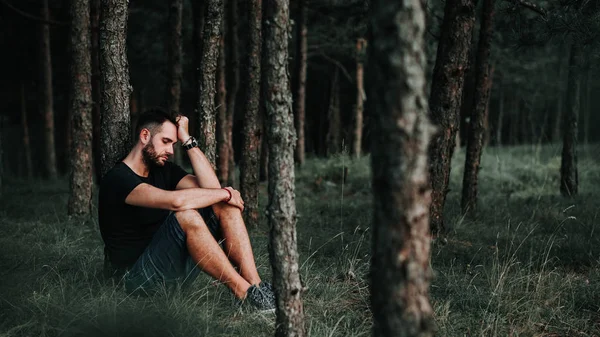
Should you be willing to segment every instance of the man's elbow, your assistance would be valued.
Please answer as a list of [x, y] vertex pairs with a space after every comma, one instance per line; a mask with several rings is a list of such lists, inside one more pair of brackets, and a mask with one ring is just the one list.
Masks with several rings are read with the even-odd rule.
[[170, 210], [175, 211], [180, 211], [185, 210], [185, 198], [184, 198], [180, 196], [175, 196], [171, 201], [170, 206]]

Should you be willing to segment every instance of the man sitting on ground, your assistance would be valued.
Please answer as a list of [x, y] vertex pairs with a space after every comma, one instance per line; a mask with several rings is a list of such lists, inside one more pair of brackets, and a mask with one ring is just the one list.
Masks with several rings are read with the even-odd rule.
[[[244, 203], [239, 192], [230, 187], [222, 188], [208, 160], [198, 146], [197, 141], [188, 134], [188, 119], [184, 116], [174, 116], [160, 109], [151, 109], [140, 116], [136, 130], [137, 142], [127, 156], [104, 175], [100, 186], [99, 201], [99, 226], [105, 245], [105, 264], [115, 274], [122, 274], [127, 292], [153, 292], [163, 287], [181, 283], [186, 284], [194, 279], [201, 270], [228, 286], [236, 297], [241, 300], [247, 299], [261, 311], [274, 311], [275, 303], [273, 289], [269, 283], [262, 282], [257, 270], [248, 234], [242, 218]], [[173, 154], [175, 143], [179, 140], [187, 153], [195, 175], [189, 174], [175, 164], [166, 160]], [[222, 248], [217, 240], [222, 240]]]

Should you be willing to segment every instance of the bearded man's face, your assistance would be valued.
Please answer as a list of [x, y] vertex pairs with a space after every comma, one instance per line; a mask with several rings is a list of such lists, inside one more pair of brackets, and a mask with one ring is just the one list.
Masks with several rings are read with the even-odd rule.
[[159, 155], [156, 150], [152, 141], [150, 141], [142, 150], [142, 155], [144, 163], [150, 167], [154, 166], [163, 167], [168, 158], [168, 154], [163, 153]]

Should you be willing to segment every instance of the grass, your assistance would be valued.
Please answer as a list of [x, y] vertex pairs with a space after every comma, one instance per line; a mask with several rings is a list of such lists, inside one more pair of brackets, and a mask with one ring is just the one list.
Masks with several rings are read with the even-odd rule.
[[[438, 336], [600, 336], [600, 237], [598, 233], [600, 185], [599, 147], [595, 145], [580, 153], [579, 169], [580, 195], [574, 199], [561, 198], [558, 192], [560, 150], [558, 146], [489, 148], [484, 156], [479, 182], [479, 204], [477, 212], [467, 217], [460, 215], [459, 208], [464, 153], [458, 152], [455, 157], [445, 216], [449, 232], [445, 240], [437, 240], [433, 245], [431, 262], [435, 277], [431, 286], [431, 296], [438, 327]], [[272, 336], [274, 331], [274, 317], [239, 313], [232, 307], [232, 296], [226, 288], [203, 276], [188, 291], [143, 298], [127, 297], [120, 287], [102, 279], [102, 243], [95, 218], [84, 220], [66, 217], [67, 181], [26, 183], [15, 179], [7, 181], [0, 204], [0, 336]], [[344, 155], [326, 160], [310, 160], [297, 174], [298, 240], [302, 278], [308, 289], [304, 297], [309, 336], [369, 336], [371, 323], [368, 282], [371, 216], [370, 163], [368, 159], [352, 160]], [[260, 272], [267, 279], [270, 275], [267, 250], [268, 230], [264, 217], [259, 228], [250, 229]], [[266, 205], [266, 186], [261, 186], [261, 205]], [[348, 169], [348, 179], [343, 183], [344, 167]]]

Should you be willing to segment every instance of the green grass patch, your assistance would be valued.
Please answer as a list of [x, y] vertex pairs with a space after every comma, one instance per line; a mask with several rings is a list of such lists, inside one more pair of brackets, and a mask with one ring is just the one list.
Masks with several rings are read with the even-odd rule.
[[[600, 185], [599, 145], [580, 150], [579, 163], [580, 194], [574, 198], [562, 198], [559, 193], [560, 146], [486, 148], [479, 177], [479, 202], [477, 211], [466, 217], [459, 214], [464, 150], [455, 155], [445, 217], [449, 233], [446, 239], [433, 242], [431, 263], [435, 274], [430, 290], [440, 336], [600, 336], [600, 237], [598, 233]], [[102, 279], [102, 245], [96, 217], [82, 219], [66, 217], [68, 185], [66, 180], [49, 183], [7, 179], [0, 204], [0, 336], [271, 336], [274, 332], [274, 317], [236, 311], [230, 291], [204, 275], [188, 290], [161, 294], [148, 298], [127, 296], [120, 285]], [[368, 336], [372, 331], [368, 280], [370, 257], [372, 218], [370, 164], [369, 157], [357, 160], [341, 155], [330, 159], [312, 159], [296, 172], [296, 201], [299, 215], [297, 227], [302, 279], [308, 289], [304, 297], [309, 336]], [[261, 225], [250, 230], [259, 270], [264, 279], [271, 275], [268, 257], [268, 225], [262, 213]], [[266, 205], [265, 185], [261, 189], [261, 208]]]

